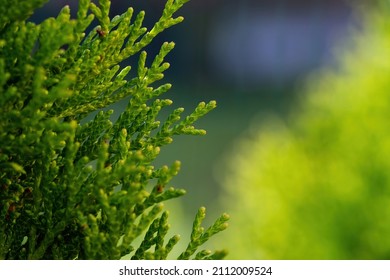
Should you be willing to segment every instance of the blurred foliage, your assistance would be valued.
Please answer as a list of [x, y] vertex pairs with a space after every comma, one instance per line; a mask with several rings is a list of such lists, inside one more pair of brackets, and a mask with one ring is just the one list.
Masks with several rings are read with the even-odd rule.
[[390, 259], [390, 131], [389, 126], [390, 106], [390, 13], [387, 1], [382, 1], [379, 8], [362, 14], [362, 26], [353, 31], [352, 35], [337, 51], [337, 65], [314, 73], [309, 78], [298, 105], [287, 120], [271, 116], [262, 120], [262, 125], [254, 125], [252, 134], [241, 141], [234, 155], [230, 159], [230, 167], [225, 173], [224, 185], [228, 193], [224, 201], [232, 217], [233, 223], [223, 242], [231, 247], [231, 258], [248, 259]]

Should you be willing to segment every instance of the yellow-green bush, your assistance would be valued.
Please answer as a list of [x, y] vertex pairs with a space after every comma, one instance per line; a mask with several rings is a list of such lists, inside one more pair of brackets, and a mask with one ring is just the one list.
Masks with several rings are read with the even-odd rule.
[[338, 67], [329, 67], [310, 76], [299, 104], [287, 121], [271, 117], [266, 119], [253, 135], [243, 140], [231, 162], [231, 169], [227, 172], [225, 184], [229, 194], [225, 202], [231, 209], [232, 225], [225, 242], [230, 245], [230, 258], [256, 259], [390, 259], [390, 16], [387, 7], [383, 4], [380, 9], [364, 16], [362, 28], [355, 32], [338, 52]]

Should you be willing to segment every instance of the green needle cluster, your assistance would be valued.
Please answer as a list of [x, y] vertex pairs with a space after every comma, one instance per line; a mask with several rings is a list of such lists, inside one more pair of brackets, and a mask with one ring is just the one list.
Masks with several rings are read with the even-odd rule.
[[[80, 0], [76, 18], [72, 19], [69, 7], [65, 6], [56, 18], [48, 18], [38, 25], [28, 21], [29, 16], [46, 1], [38, 0], [19, 0], [2, 2], [0, 24], [0, 259], [119, 259], [126, 256], [136, 259], [165, 259], [179, 238], [174, 236], [164, 243], [169, 226], [162, 202], [184, 195], [185, 191], [168, 185], [170, 181], [179, 171], [181, 162], [175, 162], [170, 166], [155, 167], [154, 162], [163, 146], [172, 143], [174, 135], [203, 135], [206, 131], [193, 127], [194, 122], [216, 107], [216, 102], [201, 103], [187, 117], [182, 117], [183, 108], [174, 109], [164, 122], [158, 114], [174, 102], [159, 97], [171, 88], [171, 84], [159, 84], [169, 66], [164, 57], [174, 48], [174, 43], [165, 42], [149, 66], [146, 62], [147, 54], [144, 49], [160, 33], [184, 19], [172, 16], [189, 0], [168, 0], [160, 18], [150, 30], [143, 26], [144, 12], [135, 13], [131, 7], [121, 15], [110, 18], [110, 0], [100, 0], [97, 5], [88, 0]], [[112, 112], [106, 107], [126, 98], [130, 101], [116, 121], [112, 121]], [[133, 56], [139, 57], [134, 71], [131, 66], [120, 66]], [[138, 249], [132, 247], [134, 239], [146, 233], [144, 240]], [[86, 36], [85, 31], [95, 19], [98, 23]], [[202, 254], [203, 258], [209, 258], [211, 254]], [[85, 118], [95, 113], [95, 118]]]

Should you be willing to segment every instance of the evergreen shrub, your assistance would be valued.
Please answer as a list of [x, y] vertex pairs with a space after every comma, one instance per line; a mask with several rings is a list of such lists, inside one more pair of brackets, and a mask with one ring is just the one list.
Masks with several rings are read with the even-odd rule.
[[270, 116], [253, 125], [251, 134], [242, 139], [230, 161], [229, 167], [223, 182], [227, 192], [223, 202], [235, 221], [223, 241], [233, 248], [231, 258], [248, 259], [390, 259], [390, 138], [390, 11], [388, 1], [380, 1], [377, 8], [361, 10], [361, 24], [337, 50], [337, 63], [319, 70], [311, 75], [297, 104], [287, 118]]
[[[193, 123], [217, 106], [214, 100], [208, 103], [201, 102], [192, 113], [182, 118], [183, 108], [173, 109], [165, 121], [159, 119], [159, 112], [173, 104], [171, 100], [158, 98], [171, 88], [171, 84], [159, 84], [169, 66], [164, 57], [175, 47], [173, 42], [165, 42], [156, 56], [148, 64], [145, 49], [160, 32], [184, 20], [173, 16], [188, 0], [168, 0], [160, 18], [149, 31], [143, 26], [144, 12], [135, 13], [131, 7], [121, 15], [110, 18], [110, 0], [99, 0], [97, 5], [89, 0], [80, 0], [76, 18], [71, 18], [69, 6], [65, 6], [56, 18], [51, 17], [38, 24], [28, 21], [34, 10], [43, 5], [48, 0], [3, 0], [0, 7], [0, 259], [119, 259], [124, 257], [134, 259], [165, 259], [179, 239], [177, 235], [168, 238], [168, 213], [161, 202], [184, 195], [185, 191], [171, 186], [169, 181], [179, 172], [180, 162], [175, 162], [168, 166], [154, 166], [154, 162], [162, 147], [172, 142], [175, 135], [204, 135], [205, 131], [194, 127]], [[212, 252], [199, 247], [212, 236], [227, 227], [228, 216], [224, 214], [206, 230], [201, 225], [206, 212], [202, 206], [196, 216], [189, 245], [178, 259], [212, 259], [225, 257], [226, 251]], [[112, 111], [107, 107], [129, 97], [128, 105], [115, 122], [111, 120]], [[138, 55], [138, 63], [135, 67], [123, 66], [129, 58]], [[133, 247], [134, 241], [140, 235], [144, 236], [139, 247]], [[97, 25], [85, 36], [86, 31], [96, 19]], [[90, 120], [86, 118], [95, 113], [95, 117]]]

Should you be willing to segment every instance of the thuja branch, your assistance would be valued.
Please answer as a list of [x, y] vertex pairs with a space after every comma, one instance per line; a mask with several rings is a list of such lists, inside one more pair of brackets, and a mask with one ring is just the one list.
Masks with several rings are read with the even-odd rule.
[[[179, 239], [177, 234], [165, 241], [169, 229], [168, 214], [164, 209], [163, 202], [184, 195], [185, 191], [170, 184], [171, 180], [180, 170], [180, 161], [160, 167], [153, 165], [162, 147], [172, 142], [175, 135], [204, 135], [205, 131], [194, 126], [195, 122], [217, 106], [215, 101], [201, 102], [193, 112], [183, 117], [184, 108], [174, 108], [165, 121], [160, 120], [159, 114], [173, 104], [171, 100], [160, 97], [172, 87], [169, 83], [157, 85], [170, 65], [164, 60], [174, 47], [174, 42], [165, 42], [149, 65], [145, 48], [158, 34], [182, 21], [182, 16], [173, 16], [188, 0], [168, 0], [160, 18], [150, 30], [143, 26], [145, 12], [135, 13], [131, 7], [123, 14], [110, 18], [110, 0], [100, 0], [97, 5], [88, 0], [80, 0], [76, 18], [72, 20], [69, 6], [65, 6], [56, 17], [49, 18], [38, 24], [27, 21], [29, 15], [46, 1], [11, 1], [1, 7], [0, 34], [0, 259], [118, 259], [124, 256], [136, 259], [165, 259]], [[193, 238], [187, 250], [179, 258], [188, 258], [210, 237], [226, 227], [227, 216], [223, 216], [212, 227], [197, 238]], [[114, 112], [106, 107], [124, 99], [129, 98], [127, 106], [114, 123], [111, 117]], [[196, 259], [223, 257], [223, 253], [202, 251], [197, 254]], [[132, 56], [139, 58], [136, 67], [122, 65]], [[133, 247], [133, 241], [146, 232], [143, 241], [137, 251]], [[198, 232], [201, 219], [199, 214], [193, 229]], [[99, 25], [90, 27], [95, 18]], [[86, 28], [93, 30], [85, 35]], [[96, 116], [88, 120], [92, 112]]]

